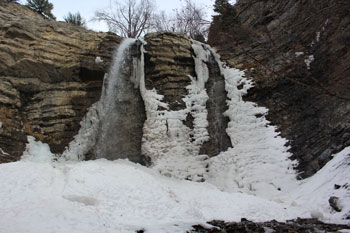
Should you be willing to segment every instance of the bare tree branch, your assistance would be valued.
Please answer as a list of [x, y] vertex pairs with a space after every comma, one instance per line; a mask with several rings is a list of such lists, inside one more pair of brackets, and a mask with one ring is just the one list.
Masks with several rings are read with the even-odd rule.
[[175, 10], [175, 15], [171, 16], [167, 16], [164, 11], [154, 17], [154, 28], [158, 31], [168, 31], [181, 33], [186, 34], [190, 37], [195, 39], [200, 35], [207, 38], [207, 34], [210, 23], [208, 20], [205, 20], [206, 12], [204, 8], [199, 7], [191, 0], [185, 0], [185, 5], [181, 8]]
[[153, 15], [154, 7], [152, 0], [125, 0], [122, 2], [115, 0], [113, 5], [108, 9], [100, 11], [96, 11], [93, 20], [106, 22], [110, 31], [114, 32], [122, 36], [127, 37], [136, 38], [140, 36], [146, 32], [144, 31], [151, 27], [151, 16]]

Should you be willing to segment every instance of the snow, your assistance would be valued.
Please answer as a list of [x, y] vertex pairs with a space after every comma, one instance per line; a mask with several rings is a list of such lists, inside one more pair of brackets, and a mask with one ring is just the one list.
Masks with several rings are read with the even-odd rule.
[[[281, 198], [281, 194], [286, 194], [297, 186], [296, 174], [293, 168], [296, 164], [289, 159], [291, 155], [285, 145], [287, 141], [279, 136], [275, 128], [264, 118], [267, 113], [267, 108], [258, 107], [255, 103], [245, 101], [241, 98], [253, 86], [252, 82], [244, 77], [244, 72], [237, 69], [231, 69], [225, 66], [221, 63], [218, 55], [212, 51], [218, 63], [226, 82], [225, 86], [228, 93], [228, 109], [225, 114], [230, 120], [226, 130], [231, 139], [233, 148], [214, 157], [209, 160], [209, 169], [207, 181], [215, 185], [224, 191], [233, 192], [243, 192], [267, 198], [272, 200]], [[242, 86], [241, 90], [237, 86]]]
[[[190, 229], [192, 224], [203, 224], [207, 221], [218, 219], [226, 221], [240, 221], [241, 217], [254, 221], [265, 221], [275, 219], [279, 221], [301, 217], [309, 217], [318, 211], [324, 221], [340, 223], [350, 223], [350, 220], [341, 220], [350, 209], [350, 201], [349, 188], [334, 189], [334, 184], [344, 185], [348, 184], [350, 176], [348, 171], [350, 158], [350, 147], [339, 153], [322, 169], [314, 176], [306, 180], [289, 195], [290, 200], [282, 202], [268, 200], [264, 198], [237, 192], [224, 192], [209, 183], [201, 183], [164, 177], [154, 170], [125, 160], [109, 161], [103, 159], [92, 161], [73, 162], [69, 161], [54, 162], [50, 159], [52, 155], [45, 144], [30, 140], [27, 152], [21, 161], [0, 165], [0, 181], [1, 185], [0, 194], [0, 232], [25, 233], [69, 232], [74, 233], [117, 232], [132, 232], [143, 229], [147, 232], [184, 232]], [[339, 213], [331, 210], [328, 204], [329, 195], [337, 195], [343, 203], [343, 211]]]
[[9, 155], [9, 154], [5, 152], [2, 148], [0, 148], [0, 152], [5, 155]]
[[65, 160], [78, 161], [83, 160], [85, 156], [91, 149], [96, 143], [96, 136], [98, 131], [99, 123], [99, 114], [100, 102], [97, 102], [89, 108], [87, 113], [84, 117], [80, 123], [80, 128], [78, 134], [74, 138], [69, 144], [65, 151], [63, 152], [62, 156]]
[[102, 58], [98, 56], [95, 58], [95, 62], [96, 64], [103, 63], [103, 59], [100, 59]]
[[314, 61], [314, 57], [315, 56], [311, 55], [309, 56], [308, 57], [308, 58], [304, 60], [304, 61], [306, 65], [308, 70], [310, 69], [310, 66], [313, 61]]
[[317, 32], [316, 35], [316, 42], [319, 42], [320, 40], [321, 32]]
[[296, 57], [298, 57], [304, 55], [304, 52], [295, 52]]
[[1, 165], [0, 176], [2, 187], [0, 191], [0, 211], [3, 215], [0, 219], [0, 232], [24, 232], [28, 233], [65, 232], [134, 232], [143, 228], [149, 232], [184, 232], [189, 229], [191, 225], [208, 221], [214, 219], [220, 219], [228, 221], [239, 221], [242, 216], [255, 221], [261, 221], [275, 219], [282, 220], [298, 217], [298, 210], [293, 207], [289, 207], [253, 196], [238, 193], [232, 194], [222, 192], [215, 187], [207, 184], [176, 180], [164, 177], [151, 170], [124, 160], [115, 161], [97, 160], [97, 161], [61, 163], [23, 161]]
[[45, 162], [50, 162], [56, 159], [56, 157], [50, 150], [50, 148], [48, 144], [43, 143], [40, 141], [36, 141], [34, 137], [30, 136], [27, 137], [28, 143], [24, 152], [21, 158], [24, 161], [38, 162], [42, 162], [47, 163]]
[[[321, 220], [326, 222], [341, 223], [350, 223], [350, 221], [345, 221], [346, 216], [350, 216], [350, 174], [349, 170], [350, 166], [350, 147], [346, 148], [332, 157], [335, 157], [329, 162], [319, 171], [313, 176], [305, 180], [292, 195], [291, 198], [300, 205], [312, 210], [323, 213]], [[337, 212], [331, 209], [328, 201], [331, 196], [339, 197], [340, 205], [342, 208], [342, 212]], [[340, 185], [339, 189], [335, 188], [335, 185]]]

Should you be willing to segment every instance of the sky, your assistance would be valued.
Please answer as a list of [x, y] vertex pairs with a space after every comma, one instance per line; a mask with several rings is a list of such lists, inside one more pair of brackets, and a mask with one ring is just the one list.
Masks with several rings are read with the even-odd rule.
[[[63, 17], [69, 12], [75, 13], [78, 12], [86, 19], [88, 28], [98, 31], [108, 31], [107, 25], [103, 23], [93, 22], [91, 20], [93, 17], [96, 10], [101, 10], [107, 8], [111, 3], [113, 4], [114, 0], [49, 0], [54, 6], [53, 13], [58, 21], [63, 21]], [[182, 5], [184, 5], [184, 0], [152, 0], [155, 2], [157, 11], [165, 11], [171, 15], [173, 9], [177, 8], [181, 8]], [[207, 17], [210, 21], [212, 13], [212, 7], [215, 1], [216, 0], [192, 0], [196, 5], [204, 8], [208, 11]], [[24, 0], [19, 1], [23, 4], [27, 2]], [[123, 1], [125, 0], [118, 0]]]

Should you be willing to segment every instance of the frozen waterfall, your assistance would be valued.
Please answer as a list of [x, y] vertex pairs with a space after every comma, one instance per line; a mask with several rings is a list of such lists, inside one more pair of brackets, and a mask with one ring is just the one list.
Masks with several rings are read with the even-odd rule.
[[125, 39], [119, 46], [114, 55], [112, 64], [109, 73], [105, 75], [101, 96], [99, 101], [92, 106], [81, 123], [81, 128], [78, 134], [70, 144], [68, 149], [64, 152], [63, 156], [69, 160], [79, 160], [104, 158], [112, 160], [127, 158], [132, 161], [142, 163], [141, 150], [142, 129], [145, 116], [144, 111], [144, 107], [140, 92], [138, 88], [139, 84], [139, 73], [136, 72], [139, 60], [139, 48], [140, 42], [135, 39]]
[[[155, 88], [147, 89], [145, 85], [144, 60], [145, 46], [146, 42], [140, 40], [126, 39], [119, 47], [114, 57], [112, 68], [105, 78], [101, 97], [99, 101], [91, 107], [84, 120], [80, 131], [64, 155], [67, 159], [74, 160], [106, 158], [112, 160], [126, 158], [134, 162], [142, 163], [143, 156], [147, 157], [151, 168], [164, 175], [180, 179], [187, 179], [197, 181], [206, 181], [215, 185], [225, 191], [240, 191], [267, 197], [280, 196], [278, 192], [292, 190], [297, 184], [294, 163], [290, 160], [286, 140], [280, 137], [273, 126], [265, 119], [267, 109], [259, 107], [253, 103], [244, 101], [242, 97], [253, 84], [244, 76], [244, 72], [226, 67], [212, 48], [196, 41], [192, 41], [193, 56], [195, 67], [196, 77], [189, 76], [191, 83], [187, 88], [187, 94], [183, 99], [187, 107], [176, 111], [169, 110], [168, 105]], [[210, 139], [207, 128], [209, 124], [208, 120], [207, 101], [209, 97], [207, 93], [206, 84], [210, 77], [208, 66], [210, 58], [215, 61], [219, 67], [221, 75], [224, 79], [227, 95], [226, 100], [228, 109], [224, 114], [230, 119], [226, 131], [230, 138], [233, 147], [211, 158], [205, 154], [200, 153], [201, 146]], [[185, 124], [185, 119], [190, 114], [193, 119], [192, 129]]]

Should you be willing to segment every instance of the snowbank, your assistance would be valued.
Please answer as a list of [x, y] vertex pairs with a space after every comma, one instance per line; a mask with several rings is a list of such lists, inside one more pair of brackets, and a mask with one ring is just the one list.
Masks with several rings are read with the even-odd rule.
[[[349, 172], [350, 152], [350, 147], [335, 155], [333, 160], [312, 177], [306, 180], [287, 197], [283, 194], [278, 202], [243, 193], [224, 192], [212, 184], [173, 179], [160, 175], [157, 171], [123, 160], [112, 161], [102, 160], [79, 162], [52, 161], [53, 154], [48, 150], [48, 146], [31, 138], [22, 161], [12, 163], [0, 164], [0, 181], [1, 185], [0, 194], [0, 232], [27, 233], [68, 232], [72, 233], [119, 232], [133, 232], [137, 230], [144, 229], [150, 232], [185, 232], [193, 225], [216, 219], [227, 221], [240, 221], [241, 217], [254, 221], [266, 221], [275, 219], [279, 221], [301, 217], [306, 218], [317, 215], [323, 221], [339, 223], [350, 223], [346, 218], [350, 210]], [[330, 196], [338, 196], [342, 212], [336, 212], [329, 207], [328, 200]]]
[[121, 232], [134, 232], [143, 228], [151, 232], [186, 232], [192, 224], [204, 223], [209, 220], [220, 219], [227, 221], [238, 221], [243, 217], [256, 221], [262, 221], [275, 219], [280, 220], [295, 218], [300, 216], [300, 209], [241, 193], [225, 193], [212, 185], [187, 181], [183, 181], [167, 178], [150, 169], [122, 160], [116, 161], [98, 160], [85, 162], [45, 162], [37, 163], [30, 161], [23, 161], [0, 165], [0, 181], [1, 185], [0, 196], [0, 232], [27, 233], [68, 232], [72, 233]]
[[[307, 209], [316, 217], [325, 222], [340, 223], [346, 223], [350, 224], [350, 147], [348, 147], [332, 157], [335, 157], [330, 161], [319, 171], [311, 177], [303, 181], [303, 182], [293, 193], [291, 197], [298, 205], [303, 206]], [[329, 200], [331, 196], [339, 198], [338, 205], [341, 211], [337, 212], [329, 205]]]

